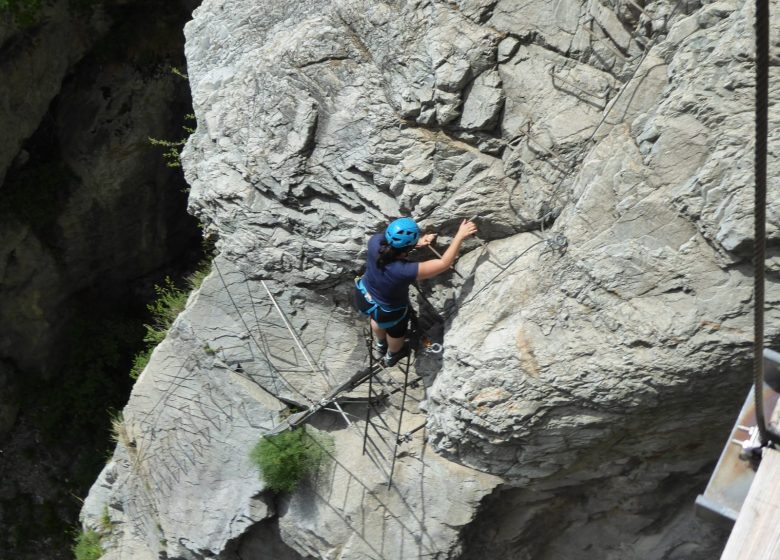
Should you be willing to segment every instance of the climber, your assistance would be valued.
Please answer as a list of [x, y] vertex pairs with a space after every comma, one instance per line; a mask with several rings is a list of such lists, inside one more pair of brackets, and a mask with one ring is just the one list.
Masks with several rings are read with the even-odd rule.
[[444, 272], [452, 266], [463, 240], [477, 231], [476, 225], [471, 221], [463, 219], [452, 243], [440, 258], [419, 262], [408, 261], [407, 256], [411, 250], [429, 245], [435, 239], [436, 234], [420, 235], [420, 229], [413, 219], [407, 217], [397, 219], [389, 224], [383, 234], [377, 233], [369, 239], [366, 271], [362, 278], [356, 280], [355, 300], [356, 306], [361, 313], [371, 316], [371, 327], [376, 339], [376, 350], [383, 355], [382, 361], [386, 367], [392, 366], [409, 353], [404, 337], [408, 329], [409, 311], [408, 288], [414, 281], [432, 278]]

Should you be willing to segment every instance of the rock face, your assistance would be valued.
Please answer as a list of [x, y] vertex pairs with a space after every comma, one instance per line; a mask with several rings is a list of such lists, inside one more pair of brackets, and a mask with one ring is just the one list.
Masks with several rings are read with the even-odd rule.
[[[106, 540], [109, 558], [183, 558], [263, 552], [263, 538], [276, 550], [286, 543], [285, 555], [323, 558], [496, 557], [527, 558], [709, 558], [718, 553], [722, 535], [694, 521], [687, 505], [702, 487], [750, 378], [751, 305], [752, 53], [751, 8], [746, 3], [441, 1], [260, 2], [208, 0], [186, 28], [189, 69], [198, 126], [184, 153], [191, 210], [219, 240], [216, 267], [139, 380], [124, 415], [128, 435], [84, 506], [85, 523], [94, 527], [104, 505], [120, 523]], [[420, 306], [425, 332], [445, 344], [441, 361], [421, 354], [415, 367], [427, 386], [421, 407], [406, 405], [411, 417], [427, 415], [427, 444], [401, 459], [395, 492], [381, 490], [377, 467], [363, 464], [359, 438], [327, 415], [314, 422], [336, 438], [335, 465], [327, 482], [272, 501], [246, 459], [251, 443], [278, 422], [285, 403], [306, 404], [364, 365], [359, 321], [348, 313], [351, 279], [361, 264], [366, 236], [392, 218], [406, 213], [447, 236], [462, 217], [478, 216], [480, 239], [469, 241], [455, 276], [424, 283]], [[777, 183], [769, 194], [768, 343], [777, 342]], [[315, 363], [308, 366], [258, 281], [268, 281]], [[183, 472], [160, 482], [143, 478], [170, 470]], [[401, 404], [393, 401], [385, 412], [398, 415]], [[780, 98], [780, 86], [772, 80], [772, 100]], [[779, 169], [770, 155], [770, 177]]]
[[[97, 520], [107, 512], [115, 529], [106, 540], [107, 558], [152, 559], [163, 553], [172, 558], [196, 558], [208, 553], [231, 559], [270, 555], [267, 526], [276, 515], [281, 539], [273, 545], [287, 558], [314, 557], [326, 554], [347, 558], [385, 557], [402, 559], [414, 555], [456, 555], [461, 548], [458, 530], [473, 519], [477, 505], [501, 480], [450, 462], [426, 449], [421, 433], [409, 438], [394, 466], [389, 457], [394, 445], [391, 437], [373, 435], [367, 455], [362, 453], [364, 411], [357, 405], [343, 405], [353, 424], [348, 430], [339, 416], [318, 418], [311, 429], [331, 434], [335, 444], [328, 467], [292, 495], [275, 501], [248, 457], [261, 434], [271, 431], [281, 420], [287, 402], [305, 407], [321, 398], [332, 387], [366, 366], [364, 345], [353, 315], [334, 307], [332, 299], [302, 289], [293, 293], [280, 284], [270, 286], [305, 346], [322, 369], [313, 373], [303, 353], [292, 346], [288, 329], [261, 282], [235, 264], [218, 257], [214, 269], [161, 344], [134, 389], [119, 432], [117, 451], [85, 502], [85, 516]], [[401, 394], [389, 399], [376, 429], [393, 434], [389, 425], [402, 422], [402, 434], [424, 424], [424, 416], [417, 411], [400, 416]], [[410, 395], [410, 403], [424, 397], [419, 388]], [[393, 486], [387, 485], [390, 468], [394, 469]]]

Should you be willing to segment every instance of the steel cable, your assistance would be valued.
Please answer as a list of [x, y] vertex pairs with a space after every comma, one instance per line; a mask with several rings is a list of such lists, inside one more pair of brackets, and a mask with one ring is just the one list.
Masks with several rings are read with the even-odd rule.
[[754, 330], [753, 363], [756, 421], [762, 446], [766, 446], [770, 442], [780, 442], [780, 437], [767, 429], [763, 401], [764, 367], [763, 354], [765, 289], [766, 215], [767, 177], [768, 96], [769, 66], [769, 0], [756, 0], [755, 28], [756, 40], [755, 137], [755, 149], [754, 168], [755, 178], [754, 201], [754, 253], [753, 257], [754, 275]]

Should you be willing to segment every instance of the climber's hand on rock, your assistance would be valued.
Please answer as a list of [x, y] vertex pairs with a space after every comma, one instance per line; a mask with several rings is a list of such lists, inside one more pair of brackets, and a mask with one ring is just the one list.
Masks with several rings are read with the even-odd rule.
[[475, 223], [471, 221], [464, 219], [460, 225], [455, 237], [462, 239], [464, 239], [469, 236], [474, 235], [477, 231], [477, 227]]
[[434, 241], [436, 237], [436, 233], [428, 233], [430, 234], [423, 235], [418, 241], [416, 245], [417, 249], [423, 247], [430, 245]]

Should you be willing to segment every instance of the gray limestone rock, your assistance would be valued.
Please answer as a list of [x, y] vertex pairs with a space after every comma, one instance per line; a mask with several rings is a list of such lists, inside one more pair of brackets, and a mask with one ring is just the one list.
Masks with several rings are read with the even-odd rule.
[[[198, 128], [183, 153], [192, 210], [219, 239], [217, 266], [140, 379], [125, 413], [140, 443], [162, 451], [154, 459], [172, 464], [187, 457], [157, 435], [177, 436], [176, 412], [154, 407], [164, 393], [183, 399], [205, 383], [220, 388], [212, 414], [230, 405], [256, 410], [255, 425], [243, 416], [212, 430], [222, 435], [204, 446], [203, 458], [219, 456], [223, 437], [235, 437], [242, 451], [279, 419], [282, 401], [304, 404], [366, 364], [360, 324], [348, 314], [352, 278], [363, 262], [365, 236], [398, 215], [408, 214], [448, 236], [461, 218], [477, 215], [481, 239], [469, 239], [454, 275], [423, 283], [425, 332], [445, 344], [439, 359], [420, 352], [415, 369], [427, 382], [403, 413], [409, 428], [426, 420], [426, 436], [398, 456], [396, 486], [384, 491], [380, 468], [358, 452], [360, 440], [333, 412], [321, 413], [312, 421], [335, 438], [334, 462], [314, 483], [276, 501], [276, 510], [251, 510], [251, 501], [261, 489], [239, 457], [222, 465], [192, 464], [187, 480], [241, 478], [243, 486], [223, 495], [206, 522], [222, 528], [207, 536], [197, 531], [203, 515], [160, 517], [166, 553], [193, 558], [199, 545], [216, 555], [238, 542], [254, 551], [261, 545], [245, 535], [264, 532], [276, 514], [280, 539], [301, 556], [344, 559], [372, 557], [667, 558], [681, 550], [698, 559], [716, 555], [717, 537], [697, 544], [690, 534], [712, 536], [680, 507], [701, 485], [716, 455], [749, 377], [752, 282], [745, 252], [751, 245], [751, 85], [750, 8], [736, 3], [684, 4], [654, 1], [645, 5], [500, 1], [276, 3], [209, 0], [185, 29]], [[266, 280], [316, 363], [313, 369], [275, 315], [259, 280]], [[174, 493], [164, 484], [150, 495], [188, 512], [204, 503], [196, 491]], [[773, 275], [767, 283], [768, 343], [778, 342], [778, 286]], [[126, 525], [115, 537], [131, 548], [151, 539], [147, 520]], [[181, 390], [159, 381], [181, 363], [193, 364]], [[113, 487], [107, 499], [130, 504], [142, 498], [127, 485]], [[777, 186], [773, 181], [769, 199], [770, 247], [776, 242]], [[384, 411], [397, 419], [402, 405], [395, 396]], [[193, 419], [199, 429], [211, 423], [208, 415]], [[238, 511], [249, 521], [230, 525]], [[152, 426], [131, 422], [145, 416]]]
[[[340, 558], [363, 558], [383, 548], [382, 557], [404, 559], [411, 549], [433, 554], [460, 549], [458, 529], [473, 519], [478, 502], [496, 486], [500, 479], [446, 461], [426, 448], [421, 434], [410, 438], [396, 464], [393, 487], [387, 487], [389, 439], [374, 438], [380, 450], [362, 454], [363, 437], [362, 412], [346, 408], [353, 425], [347, 430], [338, 415], [320, 420], [320, 428], [332, 432], [336, 443], [332, 459], [315, 478], [281, 502], [265, 491], [261, 473], [250, 463], [249, 453], [261, 436], [280, 422], [289, 402], [304, 408], [321, 399], [330, 389], [366, 366], [363, 342], [353, 316], [333, 307], [327, 298], [302, 290], [291, 292], [274, 283], [280, 305], [307, 353], [292, 343], [286, 323], [261, 283], [236, 265], [217, 258], [213, 270], [154, 354], [136, 385], [118, 431], [118, 449], [85, 504], [82, 515], [88, 525], [97, 528], [106, 507], [116, 528], [105, 542], [109, 559], [156, 558], [162, 551], [169, 557], [194, 559], [207, 552], [214, 555], [258, 548], [256, 525], [277, 514], [282, 541], [306, 558], [337, 550]], [[385, 421], [400, 421], [400, 394], [389, 400]], [[424, 423], [424, 415], [411, 411], [403, 417], [405, 432]], [[432, 505], [426, 495], [452, 493], [452, 499]]]
[[262, 431], [270, 428], [283, 405], [267, 392], [265, 381], [254, 375], [250, 366], [245, 369], [221, 359], [223, 349], [216, 344], [223, 340], [219, 330], [220, 320], [237, 320], [208, 299], [209, 286], [220, 282], [213, 273], [191, 301], [197, 310], [199, 301], [205, 300], [203, 312], [208, 314], [209, 322], [194, 325], [183, 314], [172, 328], [167, 339], [155, 350], [149, 365], [136, 385], [117, 432], [118, 445], [113, 460], [101, 475], [97, 491], [91, 494], [85, 505], [84, 517], [95, 519], [95, 513], [106, 507], [119, 527], [138, 527], [138, 532], [116, 532], [108, 558], [157, 558], [159, 549], [166, 550], [170, 557], [194, 558], [197, 551], [220, 550], [254, 524], [273, 514], [273, 507], [260, 495], [263, 485], [249, 459], [249, 451]]
[[460, 126], [466, 129], [489, 130], [495, 126], [503, 105], [504, 96], [501, 90], [501, 78], [495, 70], [481, 74], [475, 79], [467, 95], [463, 108], [463, 113], [461, 117]]

